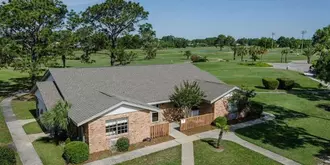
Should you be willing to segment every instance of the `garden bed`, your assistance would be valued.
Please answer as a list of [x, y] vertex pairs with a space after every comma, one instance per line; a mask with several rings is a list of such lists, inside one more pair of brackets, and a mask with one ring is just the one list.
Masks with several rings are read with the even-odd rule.
[[183, 131], [180, 131], [183, 133], [188, 136], [204, 132], [212, 130], [217, 129], [215, 126], [211, 125], [207, 125], [205, 126], [197, 127], [195, 128]]

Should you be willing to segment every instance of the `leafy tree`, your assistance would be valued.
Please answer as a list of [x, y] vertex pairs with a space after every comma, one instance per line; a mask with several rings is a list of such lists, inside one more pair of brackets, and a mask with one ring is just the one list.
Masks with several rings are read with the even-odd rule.
[[59, 30], [61, 31], [56, 31], [52, 37], [53, 42], [54, 40], [54, 46], [53, 44], [54, 51], [58, 52], [56, 54], [60, 56], [62, 61], [62, 65], [64, 69], [66, 66], [66, 58], [69, 56], [74, 56], [73, 51], [74, 51], [76, 42], [77, 42], [73, 32], [69, 30]]
[[266, 48], [272, 48], [273, 39], [271, 38], [262, 37], [259, 42], [258, 46]]
[[226, 36], [222, 34], [220, 34], [217, 38], [217, 40], [216, 41], [220, 49], [221, 52], [223, 48], [226, 44], [225, 41], [226, 40]]
[[174, 92], [170, 97], [171, 102], [172, 102], [179, 108], [180, 108], [184, 111], [185, 115], [185, 117], [190, 117], [191, 115], [191, 109], [196, 106], [199, 106], [202, 102], [203, 98], [206, 97], [203, 91], [201, 90], [197, 81], [190, 82], [188, 81], [183, 81], [183, 83], [179, 86], [175, 86], [174, 88]]
[[225, 45], [229, 46], [233, 46], [235, 43], [235, 38], [229, 35], [228, 35], [225, 40]]
[[248, 54], [248, 49], [244, 46], [238, 46], [237, 49], [237, 56], [240, 56], [241, 57], [241, 61], [243, 61], [244, 56]]
[[319, 58], [314, 66], [315, 74], [316, 72], [317, 78], [318, 78], [328, 83], [330, 82], [330, 54], [329, 50], [322, 50], [320, 54], [320, 58]]
[[317, 46], [318, 44], [318, 47], [322, 47], [323, 50], [323, 48], [328, 49], [330, 49], [330, 25], [327, 26], [321, 29], [318, 29], [314, 34], [312, 38], [312, 42], [313, 46]]
[[82, 27], [78, 29], [75, 33], [76, 38], [79, 44], [79, 48], [84, 52], [81, 56], [81, 62], [86, 63], [91, 63], [95, 62], [95, 61], [91, 59], [91, 54], [103, 49], [107, 47], [109, 41], [108, 40], [104, 33], [96, 32], [94, 31], [92, 27], [88, 26], [82, 26]]
[[118, 52], [114, 52], [118, 55], [117, 56], [116, 62], [120, 63], [118, 64], [120, 65], [124, 65], [131, 64], [129, 63], [137, 58], [137, 54], [136, 53], [131, 51], [127, 52], [122, 48], [118, 48], [118, 47], [114, 50]]
[[260, 58], [261, 62], [263, 58], [263, 55], [267, 54], [268, 50], [266, 48], [262, 47], [260, 47], [258, 51], [259, 56], [260, 54]]
[[307, 62], [309, 65], [311, 61], [311, 57], [317, 53], [316, 49], [315, 49], [311, 47], [304, 49], [302, 55], [306, 56], [307, 58]]
[[156, 38], [156, 33], [153, 29], [151, 24], [147, 23], [142, 25], [141, 25], [139, 29], [140, 37], [141, 35], [142, 45], [143, 45], [142, 48], [146, 53], [146, 55], [145, 59], [152, 59], [156, 57], [157, 50], [158, 46], [158, 41]]
[[62, 133], [67, 131], [68, 129], [69, 120], [68, 115], [68, 111], [70, 110], [71, 106], [71, 104], [65, 101], [58, 101], [54, 108], [41, 115], [40, 120], [40, 121], [47, 130], [53, 131], [55, 137], [59, 137]]
[[[89, 7], [83, 13], [83, 17], [86, 22], [88, 22], [98, 31], [106, 34], [107, 37], [110, 42], [111, 49], [117, 49], [118, 37], [124, 34], [126, 34], [135, 30], [134, 26], [143, 20], [147, 19], [149, 13], [145, 11], [143, 7], [138, 3], [129, 1], [121, 0], [106, 0], [105, 2]], [[111, 66], [113, 66], [115, 62], [116, 58], [116, 54], [113, 54], [117, 51], [111, 51], [110, 60]]]
[[229, 125], [227, 125], [227, 118], [225, 117], [217, 117], [214, 121], [215, 126], [220, 129], [220, 130], [217, 142], [216, 148], [220, 148], [220, 144], [223, 136], [223, 133], [229, 130]]
[[185, 51], [184, 56], [186, 56], [187, 60], [189, 59], [189, 58], [192, 54], [190, 50], [186, 50], [188, 51]]
[[235, 105], [235, 107], [237, 107], [238, 112], [247, 111], [250, 107], [251, 98], [255, 97], [256, 95], [255, 91], [254, 90], [250, 90], [246, 89], [243, 88], [243, 89], [235, 91], [232, 96], [229, 100], [230, 103]]
[[140, 38], [140, 35], [136, 34], [137, 35], [126, 34], [126, 35], [118, 39], [118, 46], [121, 47], [128, 49], [140, 49], [142, 46], [142, 42]]
[[299, 48], [300, 44], [300, 41], [296, 39], [293, 37], [291, 37], [290, 40], [290, 49], [294, 49], [294, 50]]
[[283, 56], [285, 56], [285, 63], [287, 63], [287, 56], [290, 52], [290, 49], [285, 49], [281, 51], [281, 63], [283, 63]]
[[237, 43], [244, 46], [248, 44], [248, 39], [246, 38], [241, 38], [237, 40]]
[[19, 56], [16, 54], [20, 52], [16, 50], [20, 49], [19, 48], [17, 44], [13, 41], [7, 38], [2, 37], [1, 39], [0, 37], [0, 68], [5, 68], [12, 64], [13, 63], [16, 56]]
[[285, 37], [283, 36], [282, 36], [278, 38], [276, 42], [277, 43], [279, 47], [283, 48], [286, 47], [290, 47], [290, 41], [291, 43], [290, 38]]
[[67, 12], [66, 6], [60, 0], [34, 1], [12, 0], [7, 3], [0, 4], [0, 30], [3, 36], [2, 36], [12, 41], [9, 43], [17, 45], [14, 46], [17, 57], [15, 57], [14, 68], [29, 73], [33, 84], [36, 80], [36, 76], [41, 72], [42, 63], [44, 65], [48, 65], [56, 55], [54, 49], [53, 44], [50, 39], [53, 34], [54, 30], [61, 28], [64, 19]]
[[259, 59], [257, 55], [258, 55], [259, 51], [260, 48], [256, 46], [253, 46], [248, 49], [250, 50], [248, 50], [252, 60], [255, 61], [258, 59]]
[[258, 46], [260, 41], [260, 39], [258, 38], [249, 38], [247, 41], [249, 42], [247, 44], [250, 46]]

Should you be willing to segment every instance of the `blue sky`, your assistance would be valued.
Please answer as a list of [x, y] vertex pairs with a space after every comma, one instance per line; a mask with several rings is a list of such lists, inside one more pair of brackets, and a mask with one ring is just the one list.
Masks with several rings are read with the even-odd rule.
[[[307, 30], [306, 38], [310, 38], [316, 30], [330, 24], [330, 0], [134, 0], [142, 5], [149, 14], [148, 22], [152, 24], [157, 33], [157, 37], [161, 37], [165, 35], [173, 35], [179, 37], [184, 37], [189, 39], [211, 37], [221, 34], [231, 35], [236, 38], [247, 37], [270, 37], [272, 32], [276, 33], [275, 37], [286, 36], [301, 37], [301, 30]], [[89, 6], [104, 1], [102, 0], [64, 0], [69, 9], [73, 9], [77, 11], [83, 10]]]

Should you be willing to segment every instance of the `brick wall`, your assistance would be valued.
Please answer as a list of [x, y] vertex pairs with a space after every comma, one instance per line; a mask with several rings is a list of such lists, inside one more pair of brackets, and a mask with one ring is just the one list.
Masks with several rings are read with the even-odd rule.
[[[133, 112], [122, 114], [104, 116], [93, 121], [88, 123], [88, 137], [89, 147], [90, 153], [98, 152], [101, 151], [108, 150], [110, 145], [109, 143], [112, 138], [127, 137], [130, 139], [130, 143], [132, 144], [140, 142], [145, 138], [150, 137], [151, 116], [150, 111], [142, 110], [140, 111]], [[120, 119], [118, 118], [128, 118], [128, 132], [129, 133], [116, 136], [106, 136], [105, 126], [106, 120], [116, 119]]]
[[213, 103], [214, 118], [221, 116], [225, 116], [229, 113], [228, 110], [228, 106], [227, 108], [228, 102], [227, 98], [223, 98]]

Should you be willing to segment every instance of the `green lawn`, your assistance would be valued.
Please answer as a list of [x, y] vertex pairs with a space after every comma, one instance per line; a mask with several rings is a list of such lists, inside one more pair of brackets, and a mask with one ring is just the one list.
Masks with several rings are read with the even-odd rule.
[[154, 153], [128, 161], [118, 164], [119, 165], [133, 165], [131, 164], [138, 165], [181, 165], [181, 146], [182, 145], [178, 146], [161, 151]]
[[34, 121], [36, 122], [33, 122], [23, 125], [23, 128], [27, 135], [28, 134], [33, 134], [42, 133], [43, 131], [39, 124], [37, 123], [39, 122]]
[[330, 143], [330, 133], [329, 129], [330, 123], [330, 101], [329, 103], [330, 98], [329, 94], [316, 94], [296, 92], [290, 92], [293, 94], [258, 94], [254, 100], [263, 103], [266, 111], [276, 115], [276, 121], [237, 130], [237, 135], [246, 140], [284, 156], [294, 160], [303, 164], [317, 164], [318, 161], [317, 157], [327, 152], [329, 155]]
[[53, 141], [46, 138], [42, 138], [44, 139], [39, 139], [37, 140], [32, 143], [35, 149], [42, 161], [44, 165], [65, 165], [65, 162], [62, 156], [64, 150], [64, 146], [60, 145], [55, 145], [57, 144]]
[[15, 114], [17, 118], [17, 119], [22, 120], [27, 119], [31, 119], [35, 118], [36, 109], [36, 105], [35, 101], [21, 101], [13, 100], [12, 103], [12, 107], [13, 111]]
[[256, 89], [258, 91], [270, 91], [263, 89], [262, 78], [275, 78], [284, 77], [289, 78], [294, 80], [301, 86], [300, 88], [318, 88], [318, 83], [304, 76], [297, 72], [285, 70], [280, 70], [271, 68], [257, 67], [244, 66], [234, 62], [216, 62], [212, 63], [211, 62], [207, 63], [199, 63], [195, 65], [200, 68], [210, 73], [226, 83], [238, 86], [244, 86], [252, 89]]
[[5, 120], [2, 112], [2, 108], [0, 106], [0, 130], [1, 134], [0, 139], [0, 146], [6, 145], [11, 143], [12, 141], [11, 135], [5, 122]]
[[240, 165], [244, 164], [245, 165], [275, 165], [280, 164], [260, 154], [245, 148], [235, 143], [228, 141], [222, 141], [222, 144], [225, 149], [223, 152], [216, 152], [213, 146], [209, 144], [217, 140], [215, 139], [202, 139], [204, 140], [194, 142], [194, 149], [195, 165], [217, 165], [221, 164]]

